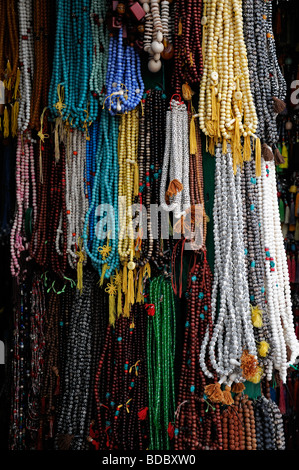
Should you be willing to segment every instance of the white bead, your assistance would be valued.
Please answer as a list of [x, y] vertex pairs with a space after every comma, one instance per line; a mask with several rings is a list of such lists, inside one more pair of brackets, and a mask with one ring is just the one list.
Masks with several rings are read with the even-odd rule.
[[153, 41], [151, 45], [151, 48], [154, 53], [161, 53], [164, 49], [164, 47], [162, 43], [157, 41]]
[[150, 59], [148, 63], [148, 68], [150, 72], [154, 73], [158, 72], [161, 68], [162, 64], [160, 60], [158, 61], [153, 60], [155, 59]]

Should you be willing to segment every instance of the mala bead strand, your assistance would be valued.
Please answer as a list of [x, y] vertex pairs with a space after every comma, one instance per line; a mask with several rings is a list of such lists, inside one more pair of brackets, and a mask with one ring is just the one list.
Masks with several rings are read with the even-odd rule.
[[50, 179], [50, 196], [49, 200], [50, 206], [50, 220], [48, 236], [50, 247], [49, 246], [50, 258], [50, 265], [53, 271], [61, 277], [64, 275], [67, 264], [67, 232], [66, 209], [65, 190], [66, 182], [65, 161], [66, 157], [64, 144], [60, 144], [60, 158], [57, 164], [52, 156]]
[[[248, 349], [250, 354], [255, 358], [257, 353], [253, 332], [249, 302], [248, 284], [246, 277], [244, 247], [242, 235], [243, 231], [240, 185], [240, 170], [234, 177], [232, 159], [230, 152], [225, 156], [221, 155], [220, 146], [216, 153], [216, 159], [214, 217], [215, 265], [215, 269], [212, 296], [212, 320], [214, 324], [212, 339], [208, 341], [209, 333], [207, 329], [202, 345], [200, 357], [201, 365], [205, 374], [209, 377], [213, 377], [212, 373], [208, 371], [204, 359], [209, 341], [209, 355], [213, 368], [222, 381], [232, 374], [237, 373], [234, 379], [241, 380], [240, 361], [243, 350]], [[218, 317], [216, 322], [216, 301], [219, 288], [220, 295], [220, 308]], [[242, 288], [243, 294], [238, 297], [235, 285]], [[224, 337], [224, 320], [226, 333]], [[234, 262], [234, 270], [232, 266], [232, 258]], [[215, 353], [217, 344], [217, 360]], [[234, 296], [234, 303], [231, 301]]]
[[184, 94], [184, 87], [186, 83], [190, 86], [195, 86], [199, 84], [203, 71], [202, 42], [201, 26], [202, 16], [202, 1], [190, 2], [180, 0], [176, 2], [175, 15], [174, 55], [174, 73], [172, 83], [175, 93], [181, 93], [183, 88], [183, 96]]
[[11, 272], [12, 276], [19, 276], [21, 267], [19, 261], [22, 252], [28, 248], [28, 233], [26, 233], [26, 229], [24, 221], [24, 215], [31, 213], [31, 223], [34, 225], [37, 207], [35, 170], [34, 159], [33, 141], [30, 134], [23, 134], [19, 133], [18, 138], [16, 154], [16, 182], [17, 208], [10, 236], [11, 260]]
[[144, 36], [143, 47], [144, 51], [149, 53], [148, 67], [149, 71], [155, 73], [161, 69], [162, 64], [161, 57], [166, 60], [171, 59], [174, 52], [171, 37], [169, 23], [169, 16], [170, 0], [164, 0], [141, 0], [145, 14]]
[[[177, 101], [173, 99], [170, 104], [170, 108], [167, 112], [166, 121], [166, 137], [165, 148], [161, 178], [160, 193], [160, 204], [163, 209], [168, 212], [173, 211], [175, 219], [179, 219], [186, 214], [186, 210], [190, 207], [189, 178], [189, 159], [188, 136], [188, 114], [185, 104]], [[169, 179], [169, 186], [166, 191], [166, 184]]]
[[[91, 25], [90, 18], [90, 0], [65, 1], [59, 0], [57, 4], [57, 23], [54, 53], [53, 68], [49, 93], [48, 105], [53, 118], [60, 118], [64, 121], [70, 121], [72, 126], [88, 132], [88, 125], [95, 120], [98, 114], [98, 101], [89, 88], [93, 57], [92, 50], [93, 46]], [[80, 68], [81, 74], [77, 73]]]
[[260, 0], [254, 4], [248, 1], [243, 2], [244, 30], [244, 35], [246, 43], [250, 73], [251, 90], [254, 98], [259, 123], [258, 124], [257, 134], [261, 140], [263, 157], [267, 160], [273, 159], [273, 153], [275, 154], [275, 158], [279, 163], [283, 160], [277, 148], [278, 137], [276, 125], [276, 113], [281, 112], [285, 108], [286, 84], [277, 61], [275, 43], [272, 28], [272, 3]]
[[245, 251], [247, 262], [247, 270], [251, 309], [251, 314], [256, 340], [258, 344], [258, 350], [263, 354], [259, 354], [259, 361], [265, 369], [266, 374], [269, 366], [272, 371], [272, 365], [273, 353], [270, 349], [272, 340], [270, 326], [266, 308], [266, 300], [264, 283], [265, 275], [265, 267], [263, 261], [263, 245], [261, 240], [260, 223], [261, 218], [257, 180], [255, 176], [255, 161], [245, 162], [242, 177], [243, 189], [242, 187], [244, 228], [244, 241], [247, 237], [247, 243], [245, 243]]
[[54, 291], [50, 291], [45, 320], [45, 341], [44, 364], [43, 380], [41, 398], [41, 417], [43, 420], [43, 438], [49, 440], [47, 446], [51, 447], [54, 435], [54, 424], [57, 410], [56, 406], [57, 398], [59, 394], [59, 372], [60, 368], [59, 359], [59, 346], [58, 342], [59, 334], [59, 306], [60, 302], [59, 297]]
[[[83, 231], [84, 248], [87, 254], [91, 259], [93, 265], [98, 271], [102, 278], [109, 278], [119, 266], [118, 241], [119, 237], [118, 204], [118, 192], [117, 192], [119, 177], [118, 148], [118, 118], [109, 116], [108, 112], [104, 110], [101, 115], [98, 133], [99, 138], [95, 161], [96, 171], [94, 176], [91, 199], [88, 210], [86, 213]], [[103, 217], [106, 211], [107, 216], [98, 222], [98, 216]], [[104, 174], [104, 181], [101, 179]]]
[[32, 26], [33, 30], [34, 48], [34, 69], [30, 108], [30, 127], [38, 131], [40, 130], [40, 116], [47, 105], [48, 101], [48, 96], [50, 81], [52, 51], [52, 47], [50, 31], [50, 26], [52, 23], [54, 10], [50, 3], [39, 0], [34, 0], [33, 5], [33, 22]]
[[107, 69], [109, 39], [108, 34], [108, 30], [105, 24], [105, 20], [107, 12], [107, 2], [104, 0], [91, 0], [90, 13], [90, 17], [92, 33], [93, 47], [93, 59], [92, 68], [89, 85], [92, 93], [98, 100], [100, 105], [102, 105], [105, 97], [105, 81]]
[[[188, 282], [189, 289], [186, 294], [187, 300], [187, 313], [185, 325], [185, 333], [179, 387], [177, 410], [175, 416], [174, 445], [176, 450], [187, 449], [219, 449], [222, 445], [222, 434], [219, 430], [219, 417], [213, 408], [207, 413], [203, 410], [204, 400], [198, 398], [204, 395], [204, 390], [206, 383], [205, 377], [200, 368], [196, 367], [199, 352], [205, 329], [210, 322], [211, 305], [210, 301], [212, 284], [212, 276], [206, 258], [205, 253], [203, 253], [203, 262], [200, 261], [200, 254], [194, 260], [194, 265], [193, 269], [189, 271]], [[216, 434], [212, 438], [211, 427], [215, 428]]]
[[[274, 161], [263, 162], [261, 189], [263, 197], [262, 222], [261, 220], [264, 247], [265, 251], [265, 261], [267, 304], [267, 308], [272, 330], [273, 346], [274, 353], [273, 364], [274, 368], [278, 370], [281, 378], [285, 383], [288, 364], [295, 360], [298, 354], [298, 342], [294, 335], [294, 329], [291, 311], [291, 303], [289, 281], [286, 258], [283, 242], [283, 238], [281, 230], [277, 197], [276, 188], [275, 166]], [[288, 345], [289, 352], [287, 358], [287, 352], [286, 345]], [[267, 380], [271, 380], [269, 375]]]
[[0, 121], [3, 132], [3, 137], [6, 138], [11, 134], [12, 137], [17, 137], [18, 125], [19, 101], [20, 95], [19, 85], [20, 81], [19, 54], [18, 8], [17, 3], [13, 3], [8, 0], [4, 0], [1, 5], [1, 28], [0, 45], [1, 49], [0, 58], [0, 79], [3, 83], [4, 101], [6, 105], [0, 113], [4, 115]]
[[[204, 6], [206, 13], [205, 19], [203, 53], [204, 59], [203, 74], [200, 87], [199, 106], [199, 120], [201, 130], [208, 136], [209, 152], [214, 155], [215, 151], [215, 146], [219, 139], [225, 143], [230, 142], [233, 157], [234, 173], [245, 157], [242, 153], [240, 136], [243, 136], [247, 143], [247, 148], [251, 136], [256, 138], [257, 116], [250, 88], [248, 64], [243, 34], [243, 26], [241, 0], [212, 1]], [[260, 162], [260, 153], [257, 148], [257, 157]], [[250, 159], [251, 151], [246, 157]], [[234, 46], [229, 48], [229, 43]]]
[[26, 396], [28, 392], [28, 383], [26, 371], [30, 366], [30, 359], [28, 358], [29, 344], [29, 326], [28, 303], [27, 284], [22, 282], [16, 294], [14, 306], [14, 325], [15, 329], [14, 333], [13, 344], [12, 377], [12, 391], [10, 427], [10, 439], [9, 446], [10, 450], [27, 450], [26, 439], [26, 420], [28, 412]]
[[18, 130], [24, 132], [27, 128], [30, 121], [30, 105], [32, 89], [32, 85], [34, 70], [34, 47], [32, 21], [33, 21], [32, 4], [31, 0], [19, 0], [18, 3], [19, 29], [19, 56], [21, 76], [20, 81], [20, 95], [18, 119]]
[[37, 165], [37, 172], [38, 174], [42, 173], [42, 181], [39, 177], [37, 180], [37, 198], [36, 221], [33, 227], [29, 248], [29, 254], [39, 265], [45, 267], [48, 262], [48, 250], [47, 235], [48, 231], [46, 222], [47, 218], [48, 204], [49, 194], [48, 190], [49, 180], [49, 167], [50, 157], [53, 146], [51, 141], [48, 140], [44, 143], [42, 168], [40, 168], [41, 163], [39, 158]]
[[[84, 135], [81, 131], [74, 129], [70, 135], [69, 158], [66, 159], [66, 205], [67, 227], [67, 252], [69, 265], [74, 269], [79, 261], [80, 252], [78, 246], [78, 241], [83, 234], [83, 227], [88, 206], [88, 200], [86, 188], [86, 141]], [[83, 263], [86, 264], [86, 256], [84, 255]], [[61, 226], [59, 226], [57, 231], [61, 233]], [[62, 224], [62, 217], [60, 219]]]
[[28, 393], [28, 414], [26, 427], [30, 431], [32, 442], [36, 440], [37, 448], [38, 446], [37, 434], [40, 427], [40, 403], [44, 364], [44, 354], [46, 346], [44, 332], [44, 322], [46, 314], [45, 295], [41, 278], [36, 274], [32, 280], [31, 310], [30, 315], [30, 344], [31, 356], [30, 379], [30, 383]]
[[112, 115], [127, 113], [135, 109], [142, 98], [144, 90], [144, 84], [141, 74], [140, 61], [140, 57], [131, 44], [125, 45], [123, 39], [123, 28], [119, 29], [118, 37], [110, 36], [106, 84], [106, 95], [103, 107], [105, 106]]
[[73, 304], [70, 320], [70, 326], [68, 337], [66, 359], [64, 374], [65, 389], [61, 401], [61, 405], [58, 419], [56, 441], [59, 449], [65, 449], [68, 447], [74, 450], [83, 450], [87, 445], [86, 439], [89, 429], [89, 421], [87, 418], [87, 407], [90, 396], [91, 372], [91, 359], [92, 335], [91, 308], [93, 281], [94, 274], [86, 272], [84, 282], [84, 288], [81, 295], [78, 291]]
[[[147, 366], [148, 374], [149, 412], [150, 440], [149, 449], [170, 449], [169, 435], [167, 431], [169, 423], [173, 421], [175, 409], [174, 378], [175, 332], [176, 323], [175, 318], [174, 298], [170, 283], [162, 275], [154, 279], [150, 285], [150, 300], [155, 306], [155, 311], [154, 316], [150, 316], [148, 320], [147, 337]], [[153, 350], [155, 350], [155, 356], [151, 355]], [[156, 366], [160, 363], [160, 367]]]

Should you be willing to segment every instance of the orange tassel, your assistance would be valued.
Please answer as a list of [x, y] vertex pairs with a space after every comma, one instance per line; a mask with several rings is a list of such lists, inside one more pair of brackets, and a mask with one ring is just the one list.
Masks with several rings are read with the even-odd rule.
[[230, 388], [227, 384], [225, 387], [225, 390], [223, 392], [223, 396], [224, 398], [223, 403], [226, 405], [231, 405], [235, 402], [234, 401], [231, 394], [231, 386]]
[[247, 380], [254, 376], [256, 374], [258, 366], [258, 362], [256, 358], [248, 353], [248, 350], [244, 350], [242, 355], [241, 358], [241, 368], [243, 373], [243, 377], [247, 379]]
[[204, 390], [204, 392], [207, 396], [210, 401], [214, 403], [222, 403], [224, 402], [224, 398], [223, 393], [221, 389], [221, 385], [218, 383], [214, 383], [216, 384], [211, 384], [206, 386]]
[[169, 198], [175, 195], [183, 190], [183, 185], [179, 180], [175, 179], [174, 178], [169, 184], [168, 190], [166, 191], [165, 198], [166, 202], [169, 202]]
[[245, 389], [245, 387], [243, 383], [234, 383], [231, 390], [232, 390], [233, 393], [240, 393], [244, 391]]

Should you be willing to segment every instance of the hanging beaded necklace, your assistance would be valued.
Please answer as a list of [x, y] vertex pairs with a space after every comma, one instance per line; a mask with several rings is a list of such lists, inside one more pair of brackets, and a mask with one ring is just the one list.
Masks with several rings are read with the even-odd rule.
[[33, 20], [32, 4], [31, 0], [25, 0], [22, 2], [18, 2], [19, 26], [19, 56], [21, 76], [20, 81], [20, 95], [18, 121], [18, 129], [21, 131], [25, 131], [29, 125], [30, 119], [30, 107], [34, 69], [34, 47], [32, 22]]
[[94, 275], [86, 272], [84, 278], [84, 287], [82, 294], [76, 292], [70, 316], [70, 323], [66, 348], [65, 366], [64, 373], [64, 386], [57, 425], [57, 432], [56, 441], [59, 448], [64, 448], [64, 443], [68, 442], [72, 450], [84, 450], [87, 445], [86, 439], [88, 435], [89, 427], [89, 421], [87, 418], [88, 402], [90, 398], [91, 387], [92, 329], [93, 327], [92, 322], [91, 307], [93, 283]]
[[92, 53], [92, 34], [90, 20], [90, 0], [63, 1], [59, 0], [57, 4], [57, 25], [55, 43], [53, 66], [48, 102], [50, 111], [53, 118], [60, 118], [64, 121], [68, 120], [72, 126], [86, 131], [89, 124], [97, 117], [98, 111], [98, 102], [96, 97], [90, 91], [89, 86], [92, 67], [92, 61], [94, 56]]
[[[268, 314], [272, 330], [272, 334], [274, 357], [274, 362], [273, 367], [278, 370], [282, 381], [285, 383], [289, 364], [293, 364], [298, 354], [298, 342], [294, 331], [292, 309], [288, 270], [286, 256], [280, 222], [276, 183], [275, 164], [273, 160], [268, 162], [263, 161], [262, 170], [261, 186], [262, 202], [262, 218], [261, 223], [263, 246], [264, 244], [264, 258], [266, 278], [265, 285], [267, 296], [267, 306]], [[270, 372], [267, 379], [270, 380]]]
[[[186, 317], [182, 361], [179, 383], [177, 407], [174, 426], [175, 450], [189, 449], [191, 450], [218, 449], [222, 447], [222, 436], [220, 422], [220, 408], [218, 403], [207, 412], [205, 399], [203, 398], [206, 380], [199, 362], [200, 349], [205, 331], [208, 327], [211, 337], [211, 301], [212, 275], [206, 259], [206, 252], [195, 256], [193, 266], [188, 275], [188, 288], [186, 293], [187, 301], [187, 313]], [[213, 426], [215, 430], [214, 436], [212, 432]]]
[[3, 137], [7, 138], [11, 132], [12, 137], [16, 137], [18, 128], [19, 96], [20, 71], [19, 66], [19, 38], [17, 9], [17, 5], [6, 0], [1, 3], [1, 22], [0, 45], [1, 49], [0, 56], [0, 78], [3, 82], [4, 101], [6, 105], [4, 109], [3, 117], [0, 121], [0, 125], [2, 125]]
[[[148, 378], [150, 438], [149, 449], [161, 449], [170, 450], [170, 443], [168, 429], [169, 423], [173, 422], [175, 409], [174, 372], [175, 344], [175, 334], [176, 328], [175, 309], [173, 292], [170, 283], [162, 275], [153, 279], [149, 288], [149, 298], [151, 303], [154, 304], [154, 315], [149, 317], [148, 321], [147, 338], [147, 356]], [[151, 355], [153, 350], [155, 350], [155, 356]]]
[[112, 115], [126, 113], [134, 110], [142, 98], [144, 90], [144, 85], [141, 74], [140, 59], [138, 54], [132, 45], [125, 45], [123, 39], [123, 28], [119, 29], [118, 37], [110, 36], [108, 61], [106, 81], [106, 96], [104, 105]]
[[176, 2], [175, 17], [174, 55], [175, 66], [174, 64], [174, 73], [172, 81], [172, 85], [176, 93], [182, 93], [182, 84], [187, 83], [190, 85], [198, 85], [203, 71], [202, 42], [202, 33], [201, 23], [202, 9], [202, 1], [190, 2], [185, 2], [181, 0]]
[[147, 441], [146, 431], [147, 427], [147, 393], [145, 388], [146, 380], [146, 356], [145, 352], [146, 318], [147, 314], [144, 308], [136, 304], [133, 306], [134, 318], [127, 318], [121, 317], [116, 320], [114, 329], [110, 325], [106, 331], [105, 344], [99, 362], [95, 380], [95, 395], [97, 408], [98, 444], [99, 449], [121, 449], [125, 450], [142, 449]]
[[[246, 50], [243, 34], [242, 5], [241, 0], [213, 0], [209, 2], [204, 1], [204, 22], [203, 39], [204, 45], [203, 50], [204, 64], [199, 97], [199, 116], [200, 128], [207, 137], [209, 145], [209, 152], [214, 155], [218, 140], [222, 141], [224, 146], [223, 153], [226, 154], [227, 142], [230, 141], [235, 173], [238, 165], [242, 164], [243, 160], [250, 160], [251, 154], [250, 137], [256, 137], [255, 133], [257, 128], [257, 116], [250, 89], [249, 73]], [[256, 157], [260, 162], [260, 143], [257, 138], [256, 145]], [[244, 139], [244, 150], [242, 155], [241, 140], [242, 135]]]
[[[29, 210], [31, 213], [31, 218], [32, 224], [34, 224], [36, 213], [37, 204], [36, 195], [36, 187], [34, 159], [33, 141], [29, 132], [24, 134], [19, 132], [18, 137], [16, 156], [16, 181], [17, 207], [13, 224], [10, 236], [11, 260], [11, 274], [14, 276], [19, 276], [20, 272], [20, 266], [19, 261], [21, 254], [21, 252], [27, 249], [28, 236], [25, 232], [25, 225], [24, 216]], [[30, 184], [31, 186], [31, 193], [30, 190]]]
[[[160, 191], [160, 205], [166, 211], [173, 211], [176, 220], [185, 215], [186, 211], [190, 206], [189, 179], [189, 156], [188, 133], [188, 115], [186, 105], [182, 102], [177, 102], [174, 98], [170, 104], [170, 108], [167, 112], [166, 119], [166, 134], [165, 149], [162, 169]], [[167, 192], [166, 189], [167, 180], [169, 180], [169, 186]]]
[[27, 402], [28, 384], [26, 370], [30, 367], [28, 358], [29, 344], [30, 339], [29, 336], [29, 302], [27, 290], [27, 284], [21, 283], [16, 298], [16, 302], [14, 306], [14, 327], [15, 329], [13, 341], [12, 380], [12, 390], [10, 432], [10, 439], [9, 446], [11, 450], [26, 450], [26, 439], [27, 435], [26, 430]]
[[105, 97], [105, 81], [107, 69], [108, 49], [109, 43], [108, 30], [105, 24], [105, 19], [107, 11], [107, 2], [104, 0], [91, 0], [90, 13], [93, 47], [93, 61], [89, 84], [92, 94], [97, 97], [100, 105], [102, 105]]
[[139, 137], [138, 154], [139, 176], [139, 191], [137, 201], [146, 209], [147, 225], [146, 236], [141, 237], [140, 257], [136, 260], [138, 265], [143, 266], [151, 259], [160, 264], [163, 260], [160, 241], [162, 237], [161, 218], [157, 219], [157, 227], [151, 222], [151, 204], [158, 204], [159, 200], [159, 192], [161, 169], [164, 150], [166, 106], [165, 96], [157, 86], [156, 89], [147, 91], [144, 101], [144, 108], [139, 119]]
[[272, 371], [272, 361], [273, 353], [271, 347], [271, 330], [266, 307], [266, 291], [264, 286], [265, 272], [265, 268], [263, 260], [263, 245], [261, 239], [261, 194], [259, 190], [259, 184], [255, 175], [255, 161], [244, 163], [243, 171], [241, 177], [243, 207], [244, 231], [243, 233], [246, 259], [246, 265], [248, 280], [251, 309], [251, 314], [254, 331], [258, 347], [259, 354], [259, 362], [263, 367], [266, 373], [268, 365]]
[[[213, 377], [212, 373], [208, 371], [204, 361], [206, 349], [209, 343], [209, 356], [212, 366], [220, 379], [219, 383], [230, 382], [230, 375], [233, 381], [242, 381], [242, 374], [239, 368], [242, 353], [246, 348], [252, 356], [256, 357], [257, 351], [253, 331], [249, 301], [248, 282], [246, 278], [244, 244], [242, 235], [243, 231], [242, 208], [240, 185], [240, 168], [235, 176], [233, 175], [232, 154], [222, 155], [220, 145], [216, 149], [215, 196], [213, 213], [214, 227], [215, 259], [215, 268], [212, 295], [212, 308], [213, 334], [209, 342], [209, 330], [207, 330], [202, 345], [200, 359], [202, 369], [207, 377]], [[220, 295], [219, 313], [216, 317], [218, 291]]]
[[[102, 278], [109, 279], [112, 274], [114, 274], [119, 265], [118, 244], [119, 233], [118, 216], [118, 146], [118, 117], [111, 117], [107, 111], [103, 109], [99, 125], [97, 149], [95, 160], [96, 171], [93, 178], [91, 199], [88, 210], [86, 213], [83, 231], [83, 238], [85, 251], [91, 259], [93, 265], [98, 271]], [[87, 171], [90, 175], [90, 164], [88, 160], [87, 167]], [[100, 206], [101, 213], [98, 212], [98, 206]], [[98, 222], [98, 217], [102, 218]]]
[[40, 116], [48, 103], [48, 94], [50, 83], [52, 48], [50, 32], [50, 26], [52, 23], [54, 10], [50, 2], [44, 2], [41, 0], [35, 0], [33, 3], [33, 23], [34, 55], [35, 64], [32, 87], [30, 110], [30, 127], [38, 131], [40, 130]]
[[[159, 71], [162, 65], [161, 58], [166, 59], [170, 59], [173, 55], [174, 51], [173, 47], [169, 22], [169, 7], [170, 1], [166, 0], [160, 2], [159, 0], [141, 0], [145, 14], [144, 36], [143, 43], [144, 52], [145, 51], [149, 53], [148, 67], [149, 71], [155, 73]], [[159, 2], [161, 6], [159, 8]]]
[[[85, 217], [88, 207], [88, 201], [85, 181], [86, 169], [86, 140], [84, 134], [79, 129], [73, 129], [70, 135], [69, 156], [66, 160], [66, 203], [67, 225], [67, 251], [69, 264], [72, 268], [76, 267], [79, 259], [80, 253], [78, 246], [78, 241], [83, 234], [83, 229]], [[60, 236], [62, 221], [62, 214], [57, 231], [57, 237]], [[83, 261], [86, 262], [86, 256]]]
[[262, 145], [262, 152], [264, 159], [269, 160], [273, 159], [273, 152], [278, 163], [283, 160], [277, 148], [278, 137], [276, 126], [276, 113], [280, 112], [284, 109], [285, 105], [283, 101], [286, 96], [286, 84], [277, 61], [275, 43], [272, 28], [272, 3], [261, 0], [254, 3], [247, 1], [243, 3], [244, 33], [248, 55], [248, 61], [250, 72], [250, 78], [251, 90], [255, 104], [258, 117], [258, 122], [257, 135], [260, 137]]

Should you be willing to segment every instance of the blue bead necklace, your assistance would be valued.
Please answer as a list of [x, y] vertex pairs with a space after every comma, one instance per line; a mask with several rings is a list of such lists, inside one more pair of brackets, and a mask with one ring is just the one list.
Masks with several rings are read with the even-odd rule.
[[101, 114], [98, 133], [98, 137], [96, 157], [96, 172], [93, 180], [91, 201], [86, 215], [83, 233], [84, 247], [87, 254], [91, 259], [93, 265], [98, 271], [101, 277], [109, 278], [119, 266], [118, 243], [118, 132], [119, 121], [117, 117], [111, 117], [105, 109]]
[[102, 105], [105, 98], [105, 82], [107, 70], [109, 39], [108, 30], [105, 21], [108, 6], [106, 0], [91, 0], [91, 9], [90, 14], [92, 34], [93, 46], [92, 50], [93, 52], [93, 64], [90, 79], [90, 89], [93, 94], [98, 100], [101, 105]]
[[95, 96], [90, 92], [90, 78], [92, 67], [93, 54], [92, 53], [93, 43], [90, 19], [90, 0], [57, 0], [57, 24], [54, 53], [53, 68], [49, 93], [49, 106], [52, 118], [61, 117], [63, 121], [68, 120], [71, 126], [87, 131], [88, 127], [96, 118], [98, 114], [98, 102]]
[[126, 113], [136, 108], [142, 98], [144, 90], [144, 85], [141, 74], [140, 58], [136, 50], [132, 46], [123, 44], [123, 31], [121, 27], [118, 37], [110, 37], [106, 82], [107, 91], [104, 105], [112, 115]]

